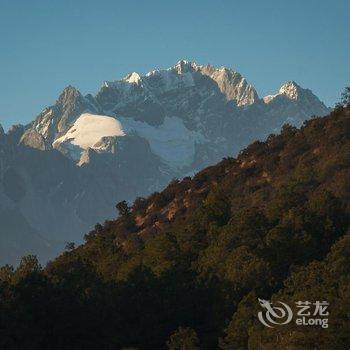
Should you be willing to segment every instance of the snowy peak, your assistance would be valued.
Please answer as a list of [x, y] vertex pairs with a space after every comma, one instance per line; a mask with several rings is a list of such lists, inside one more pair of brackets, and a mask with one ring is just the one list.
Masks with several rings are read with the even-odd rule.
[[295, 82], [293, 81], [289, 81], [284, 84], [283, 84], [279, 90], [279, 94], [282, 94], [293, 100], [296, 100], [303, 89]]
[[199, 66], [194, 62], [190, 62], [182, 59], [183, 60], [180, 60], [172, 67], [168, 70], [172, 70], [178, 73], [179, 74], [187, 73], [188, 72], [192, 72], [198, 70]]
[[227, 101], [234, 101], [239, 106], [250, 105], [258, 100], [258, 95], [253, 86], [247, 83], [246, 79], [241, 76], [241, 74], [231, 69], [224, 67], [217, 68], [208, 64], [209, 65], [198, 65], [197, 63], [184, 60], [181, 60], [176, 63], [175, 67], [169, 68], [179, 74], [191, 73], [195, 72], [208, 77], [214, 81], [218, 86], [220, 90], [225, 96]]
[[248, 105], [252, 104], [258, 100], [258, 95], [255, 89], [252, 85], [248, 84], [245, 78], [239, 73], [233, 70], [223, 67], [218, 69], [209, 65], [208, 66], [202, 67], [201, 71], [205, 74], [209, 76], [217, 83], [220, 90], [226, 97], [227, 101], [236, 101], [237, 106], [241, 106]]
[[[263, 99], [265, 103], [269, 103], [275, 99], [276, 98], [282, 96], [287, 98], [291, 100], [298, 101], [301, 99], [310, 98], [315, 100], [318, 99], [312, 92], [311, 90], [307, 89], [305, 89], [300, 86], [294, 81], [289, 81], [287, 82], [281, 86], [277, 94], [265, 96]], [[318, 102], [322, 103], [321, 101]]]
[[[217, 68], [210, 65], [200, 65], [196, 63], [185, 60], [180, 60], [173, 66], [167, 69], [159, 69], [151, 71], [143, 76], [135, 72], [129, 74], [120, 80], [109, 82], [105, 81], [103, 87], [108, 89], [117, 90], [119, 95], [122, 95], [124, 100], [128, 101], [132, 100], [142, 92], [155, 101], [157, 103], [159, 99], [160, 95], [172, 91], [177, 91], [181, 92], [185, 88], [191, 88], [197, 92], [206, 88], [208, 95], [212, 94], [212, 88], [216, 85], [225, 97], [227, 101], [234, 101], [239, 106], [249, 105], [255, 102], [259, 99], [256, 91], [252, 85], [248, 84], [245, 78], [239, 73], [225, 67]], [[206, 81], [200, 78], [204, 76], [215, 85], [208, 85]], [[132, 89], [135, 85], [141, 87], [143, 91]]]
[[142, 80], [141, 76], [136, 72], [131, 72], [133, 73], [129, 73], [126, 77], [123, 78], [123, 82], [124, 81], [131, 84], [140, 84]]
[[[108, 152], [111, 139], [127, 142], [127, 137], [122, 137], [120, 128], [114, 120], [118, 120], [127, 136], [136, 131], [139, 137], [149, 143], [151, 151], [170, 167], [177, 168], [194, 164], [199, 167], [226, 155], [236, 147], [237, 150], [247, 144], [242, 141], [235, 141], [234, 135], [240, 135], [241, 123], [254, 129], [249, 140], [279, 129], [286, 122], [298, 126], [311, 115], [325, 115], [330, 111], [310, 90], [301, 88], [295, 81], [289, 81], [282, 86], [276, 94], [264, 97], [265, 104], [261, 103], [256, 91], [238, 71], [224, 67], [215, 67], [211, 65], [202, 65], [185, 60], [180, 60], [171, 68], [154, 70], [144, 75], [134, 72], [130, 73], [120, 80], [106, 82], [95, 97], [90, 95], [84, 96], [72, 86], [66, 87], [54, 105], [45, 109], [26, 130], [21, 140], [22, 144], [44, 150], [54, 147], [74, 159], [78, 159], [82, 152], [90, 148], [99, 153]], [[258, 126], [254, 120], [259, 117], [259, 122], [264, 119], [268, 129]], [[173, 154], [179, 154], [178, 160]]]
[[129, 92], [132, 87], [139, 86], [143, 87], [143, 78], [139, 73], [135, 72], [128, 73], [125, 77], [120, 80], [114, 81], [104, 81], [102, 87], [107, 88], [116, 89], [122, 91]]
[[282, 85], [277, 94], [263, 97], [267, 111], [267, 115], [279, 115], [281, 119], [280, 127], [286, 123], [297, 126], [301, 126], [304, 121], [314, 115], [323, 116], [330, 112], [330, 108], [327, 108], [324, 103], [317, 98], [312, 92], [311, 90], [302, 88], [295, 81], [289, 81]]

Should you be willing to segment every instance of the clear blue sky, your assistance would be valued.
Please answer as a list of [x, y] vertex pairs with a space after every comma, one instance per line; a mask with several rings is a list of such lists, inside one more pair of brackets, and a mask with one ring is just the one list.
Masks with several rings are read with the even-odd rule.
[[223, 65], [236, 69], [255, 86], [260, 96], [275, 92], [282, 83], [288, 80], [295, 80], [302, 86], [310, 88], [328, 105], [333, 106], [337, 100], [343, 87], [350, 84], [350, 0], [252, 0], [248, 1], [202, 0], [158, 0], [130, 0], [126, 1], [110, 0], [0, 0], [0, 122], [7, 128], [10, 124], [30, 122], [44, 107], [53, 103], [63, 88], [70, 84], [76, 87], [83, 93], [97, 93], [102, 81], [118, 79], [133, 70], [143, 73], [155, 68], [166, 68], [183, 58], [203, 64]]

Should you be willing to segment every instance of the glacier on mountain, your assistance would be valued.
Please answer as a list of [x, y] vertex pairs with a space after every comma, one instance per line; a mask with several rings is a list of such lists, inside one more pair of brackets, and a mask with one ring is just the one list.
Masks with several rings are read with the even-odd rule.
[[102, 138], [109, 137], [122, 137], [126, 135], [136, 134], [141, 137], [147, 140], [153, 153], [162, 159], [161, 160], [171, 168], [176, 168], [180, 169], [187, 166], [190, 166], [194, 159], [196, 144], [205, 142], [205, 138], [198, 132], [187, 129], [184, 124], [182, 119], [175, 117], [166, 117], [161, 125], [153, 126], [147, 123], [124, 117], [114, 117], [84, 113], [75, 121], [71, 128], [62, 136], [56, 139], [53, 143], [54, 148], [64, 147], [73, 160], [79, 161], [83, 150], [91, 149], [102, 152], [106, 150], [103, 146]]
[[183, 120], [177, 117], [166, 117], [161, 125], [157, 126], [153, 126], [147, 123], [129, 118], [118, 117], [117, 119], [120, 121], [124, 131], [128, 134], [135, 133], [147, 140], [153, 153], [161, 158], [161, 160], [172, 168], [176, 168], [180, 169], [187, 166], [190, 166], [194, 159], [196, 148], [195, 150], [196, 144], [205, 142], [205, 138], [200, 132], [192, 131], [186, 128], [183, 122]]
[[119, 136], [123, 136], [125, 135], [122, 129], [120, 122], [114, 118], [108, 116], [89, 114], [91, 113], [84, 113], [76, 119], [72, 127], [68, 130], [66, 134], [60, 137], [53, 142], [53, 146], [69, 141], [72, 144], [81, 148], [85, 150], [89, 148], [96, 148], [95, 145], [104, 137]]

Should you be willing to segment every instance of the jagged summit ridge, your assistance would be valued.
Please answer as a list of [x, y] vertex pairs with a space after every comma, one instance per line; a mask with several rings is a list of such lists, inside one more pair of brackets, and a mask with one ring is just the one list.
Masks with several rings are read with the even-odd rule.
[[306, 96], [312, 96], [317, 99], [325, 108], [327, 108], [312, 92], [310, 89], [306, 89], [302, 88], [299, 84], [292, 80], [290, 80], [283, 84], [279, 89], [277, 93], [277, 94], [272, 95], [268, 95], [263, 98], [264, 102], [267, 103], [271, 102], [273, 99], [279, 96], [283, 96], [291, 100], [295, 100], [295, 101]]
[[194, 62], [191, 62], [187, 60], [183, 59], [181, 59], [173, 66], [167, 69], [169, 70], [173, 70], [177, 72], [178, 74], [182, 74], [188, 72], [195, 71], [201, 68], [203, 66], [198, 65]]
[[297, 99], [300, 92], [302, 92], [303, 89], [294, 81], [289, 81], [284, 84], [283, 84], [279, 90], [279, 94], [283, 94], [287, 96], [292, 99]]
[[[84, 96], [75, 87], [68, 85], [62, 92], [54, 105], [46, 108], [41, 112], [24, 134], [21, 139], [21, 143], [35, 148], [44, 149], [51, 149], [52, 145], [56, 138], [64, 133], [73, 125], [75, 121], [82, 113], [87, 112], [98, 113], [99, 107], [94, 98], [90, 95]], [[38, 144], [38, 148], [34, 146]]]
[[[65, 88], [54, 105], [45, 109], [27, 129], [21, 139], [22, 144], [43, 150], [55, 148], [76, 161], [85, 148], [78, 149], [70, 135], [69, 131], [84, 113], [97, 116], [92, 120], [98, 121], [98, 117], [111, 117], [122, 123], [127, 130], [143, 138], [152, 145], [156, 144], [159, 149], [152, 148], [154, 153], [166, 155], [167, 159], [161, 159], [166, 166], [175, 167], [169, 160], [178, 158], [161, 150], [169, 149], [168, 145], [162, 145], [162, 142], [174, 142], [173, 152], [186, 152], [186, 146], [190, 149], [191, 156], [184, 155], [186, 162], [176, 162], [192, 169], [195, 165], [201, 167], [216, 161], [222, 156], [237, 151], [255, 138], [260, 138], [272, 131], [277, 131], [285, 122], [298, 125], [313, 114], [324, 115], [329, 111], [310, 90], [301, 88], [296, 82], [290, 81], [281, 86], [277, 94], [264, 97], [263, 105], [254, 87], [237, 71], [224, 67], [215, 67], [209, 64], [202, 65], [186, 60], [181, 60], [169, 68], [153, 70], [144, 75], [134, 72], [127, 74], [124, 78], [114, 81], [106, 81], [96, 96], [89, 95], [83, 96], [76, 88], [69, 86]], [[108, 145], [97, 148], [101, 150], [110, 150]], [[183, 130], [184, 137], [179, 138], [178, 130]], [[163, 141], [154, 143], [155, 137]], [[170, 131], [169, 125], [173, 125], [174, 131]], [[246, 124], [242, 132], [242, 123]], [[187, 141], [186, 137], [194, 138]]]
[[145, 89], [149, 88], [154, 89], [158, 84], [158, 92], [163, 93], [184, 88], [189, 88], [195, 86], [199, 76], [206, 76], [216, 83], [220, 90], [225, 96], [228, 101], [234, 101], [238, 106], [242, 106], [252, 104], [258, 100], [258, 95], [253, 86], [247, 83], [246, 79], [242, 77], [240, 73], [224, 67], [217, 68], [210, 65], [200, 65], [195, 62], [191, 62], [186, 60], [180, 60], [173, 66], [167, 69], [159, 69], [153, 70], [142, 76], [139, 73], [133, 72], [129, 74], [121, 80], [113, 81], [105, 81], [102, 86], [106, 88], [123, 89], [130, 90], [126, 83], [133, 84], [142, 84]]

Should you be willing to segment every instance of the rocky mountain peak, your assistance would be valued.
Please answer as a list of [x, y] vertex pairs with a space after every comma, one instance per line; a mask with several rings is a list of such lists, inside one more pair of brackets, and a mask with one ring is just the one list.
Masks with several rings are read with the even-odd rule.
[[217, 68], [209, 64], [207, 65], [200, 65], [195, 62], [191, 62], [186, 60], [181, 60], [168, 70], [175, 71], [178, 75], [189, 73], [198, 73], [208, 77], [214, 81], [218, 86], [220, 90], [226, 97], [226, 101], [234, 101], [239, 106], [249, 105], [257, 101], [259, 98], [257, 93], [253, 86], [247, 83], [246, 79], [241, 76], [241, 74], [231, 69], [224, 67]]
[[195, 62], [191, 62], [183, 59], [181, 60], [179, 60], [171, 69], [175, 71], [179, 74], [196, 71], [199, 67]]
[[254, 87], [248, 83], [244, 77], [239, 73], [231, 69], [224, 67], [217, 68], [210, 65], [205, 66], [201, 66], [199, 71], [203, 74], [208, 76], [216, 82], [220, 90], [226, 97], [227, 101], [233, 101], [239, 106], [250, 105], [258, 101], [259, 97]]
[[98, 113], [98, 104], [92, 96], [84, 97], [77, 89], [72, 86], [67, 86], [62, 92], [54, 105], [46, 108], [39, 114], [32, 124], [30, 128], [26, 131], [21, 139], [21, 143], [34, 148], [43, 149], [48, 149], [52, 148], [52, 144], [56, 138], [68, 130], [70, 127], [81, 114], [85, 112], [89, 112]]
[[80, 92], [79, 90], [74, 87], [69, 85], [65, 88], [64, 89], [60, 95], [56, 103], [57, 104], [64, 106], [67, 106], [80, 101], [84, 99], [84, 98]]
[[284, 84], [283, 84], [279, 90], [279, 94], [282, 94], [287, 96], [288, 98], [296, 100], [303, 89], [294, 81], [289, 81]]
[[[174, 104], [178, 114], [180, 107], [186, 105], [192, 94], [194, 96], [199, 93], [204, 100], [206, 94], [207, 98], [213, 94], [220, 99], [224, 96], [224, 100], [228, 101], [232, 101], [238, 106], [244, 106], [253, 104], [259, 100], [258, 94], [252, 85], [250, 85], [240, 73], [225, 67], [217, 68], [210, 65], [200, 65], [195, 62], [182, 59], [168, 69], [161, 69], [153, 70], [144, 75], [141, 75], [135, 72], [130, 73], [121, 80], [113, 81], [105, 81], [101, 90], [96, 97], [103, 109], [119, 114], [125, 114], [125, 106], [131, 103], [139, 106], [144, 105], [144, 107], [138, 109], [137, 117], [147, 112], [147, 119], [154, 119], [154, 114], [159, 114], [160, 110], [164, 110], [164, 103], [167, 105]], [[148, 117], [149, 112], [153, 114], [152, 118]], [[168, 94], [172, 91], [172, 95]]]
[[123, 81], [133, 84], [140, 84], [142, 80], [142, 78], [137, 72], [134, 72], [130, 73], [126, 76], [123, 79]]
[[282, 85], [279, 90], [277, 94], [265, 96], [263, 99], [265, 103], [269, 103], [274, 100], [281, 98], [286, 98], [293, 101], [299, 101], [303, 100], [317, 104], [321, 105], [325, 108], [325, 113], [329, 112], [326, 106], [313, 94], [311, 90], [303, 88], [294, 81], [288, 81]]

